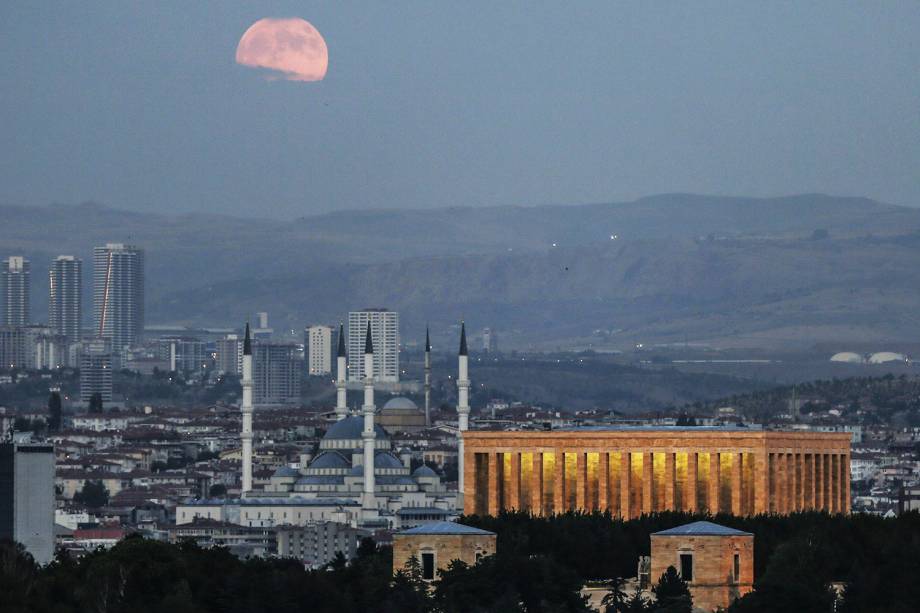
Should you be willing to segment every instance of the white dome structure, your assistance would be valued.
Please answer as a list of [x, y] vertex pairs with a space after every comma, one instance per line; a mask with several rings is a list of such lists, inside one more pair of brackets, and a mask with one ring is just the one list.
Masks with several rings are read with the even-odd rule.
[[863, 356], [854, 352], [840, 352], [833, 355], [830, 359], [831, 362], [846, 363], [858, 364], [866, 362]]
[[908, 358], [903, 354], [884, 351], [886, 352], [878, 352], [871, 355], [868, 360], [870, 364], [880, 364], [892, 362], [906, 362]]

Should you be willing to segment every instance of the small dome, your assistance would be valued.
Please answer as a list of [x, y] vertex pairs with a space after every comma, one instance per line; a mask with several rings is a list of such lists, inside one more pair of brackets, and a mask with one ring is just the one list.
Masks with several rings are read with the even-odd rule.
[[273, 473], [272, 477], [301, 477], [299, 470], [293, 468], [288, 466], [281, 466]]
[[350, 462], [337, 452], [331, 451], [325, 451], [320, 454], [309, 464], [309, 468], [314, 469], [346, 469], [350, 467]]
[[[349, 416], [334, 423], [327, 431], [323, 438], [325, 440], [360, 440], [363, 429], [363, 417], [359, 416]], [[376, 439], [385, 439], [389, 437], [386, 432], [380, 425], [375, 424]]]
[[411, 399], [404, 397], [393, 397], [385, 403], [382, 410], [418, 410], [418, 406]]
[[413, 472], [412, 476], [415, 478], [437, 478], [438, 476], [436, 472], [432, 469], [426, 465], [422, 465]]
[[868, 360], [870, 364], [879, 364], [898, 361], [906, 361], [908, 356], [898, 353], [884, 351], [872, 354]]
[[830, 359], [831, 362], [854, 363], [862, 363], [865, 361], [863, 357], [857, 353], [851, 352], [840, 352], [833, 355]]
[[400, 460], [389, 453], [378, 453], [375, 457], [375, 463], [374, 461], [375, 468], [391, 469], [398, 468], [404, 468], [404, 466]]
[[349, 475], [354, 476], [363, 476], [364, 471], [363, 470], [363, 465], [354, 465], [349, 472]]

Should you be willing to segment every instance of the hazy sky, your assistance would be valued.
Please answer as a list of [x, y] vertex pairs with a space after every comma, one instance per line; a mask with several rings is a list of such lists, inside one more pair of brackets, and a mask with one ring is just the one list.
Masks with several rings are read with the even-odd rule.
[[[92, 200], [138, 210], [204, 211], [288, 217], [343, 208], [598, 202], [672, 191], [764, 196], [817, 191], [920, 206], [920, 4], [913, 2], [729, 2], [723, 3], [489, 2], [64, 2], [15, 0], [0, 3], [0, 114], [3, 124], [0, 152], [0, 203], [33, 204]], [[243, 33], [258, 18], [291, 16], [306, 18], [323, 34], [329, 49], [329, 70], [323, 82], [268, 81], [257, 71], [234, 63], [235, 46]]]

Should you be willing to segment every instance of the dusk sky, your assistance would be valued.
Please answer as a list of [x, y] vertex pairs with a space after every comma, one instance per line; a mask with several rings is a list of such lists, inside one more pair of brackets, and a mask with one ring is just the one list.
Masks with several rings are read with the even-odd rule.
[[[209, 212], [286, 218], [339, 209], [604, 202], [668, 192], [761, 196], [814, 192], [870, 197], [897, 204], [920, 205], [920, 12], [917, 2], [655, 3], [410, 2], [42, 2], [0, 4], [0, 104], [4, 144], [0, 151], [0, 202], [7, 204], [75, 203], [89, 200], [141, 211]], [[328, 71], [323, 81], [268, 80], [264, 72], [235, 63], [236, 43], [253, 22], [265, 17], [301, 17], [316, 26], [329, 49]]]

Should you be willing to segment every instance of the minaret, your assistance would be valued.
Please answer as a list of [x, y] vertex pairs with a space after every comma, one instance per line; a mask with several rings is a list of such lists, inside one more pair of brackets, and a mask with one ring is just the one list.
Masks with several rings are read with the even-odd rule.
[[242, 400], [241, 404], [242, 422], [241, 442], [242, 450], [242, 494], [248, 493], [252, 488], [252, 415], [253, 411], [252, 400], [252, 352], [249, 325], [247, 321], [243, 345], [242, 372]]
[[458, 416], [458, 494], [457, 503], [459, 509], [463, 510], [464, 480], [464, 444], [463, 433], [468, 430], [470, 409], [469, 404], [469, 394], [470, 382], [468, 378], [468, 353], [464, 322], [461, 322], [461, 334], [458, 361], [458, 377], [457, 381], [458, 391], [458, 402], [457, 406]]
[[424, 359], [424, 399], [425, 421], [426, 426], [430, 426], [430, 408], [431, 386], [431, 351], [429, 330], [426, 325], [426, 335]]
[[373, 346], [370, 321], [368, 323], [365, 342], [364, 361], [365, 378], [364, 383], [364, 404], [362, 408], [364, 419], [364, 427], [362, 433], [364, 448], [363, 460], [364, 466], [364, 485], [362, 506], [366, 509], [376, 508], [376, 502], [374, 496], [375, 487], [374, 468], [375, 461], [374, 396], [374, 363]]
[[347, 371], [346, 358], [346, 354], [343, 325], [340, 323], [338, 337], [337, 360], [336, 393], [337, 398], [335, 411], [337, 420], [343, 420], [347, 415], [347, 407], [346, 400], [347, 396], [346, 387]]

